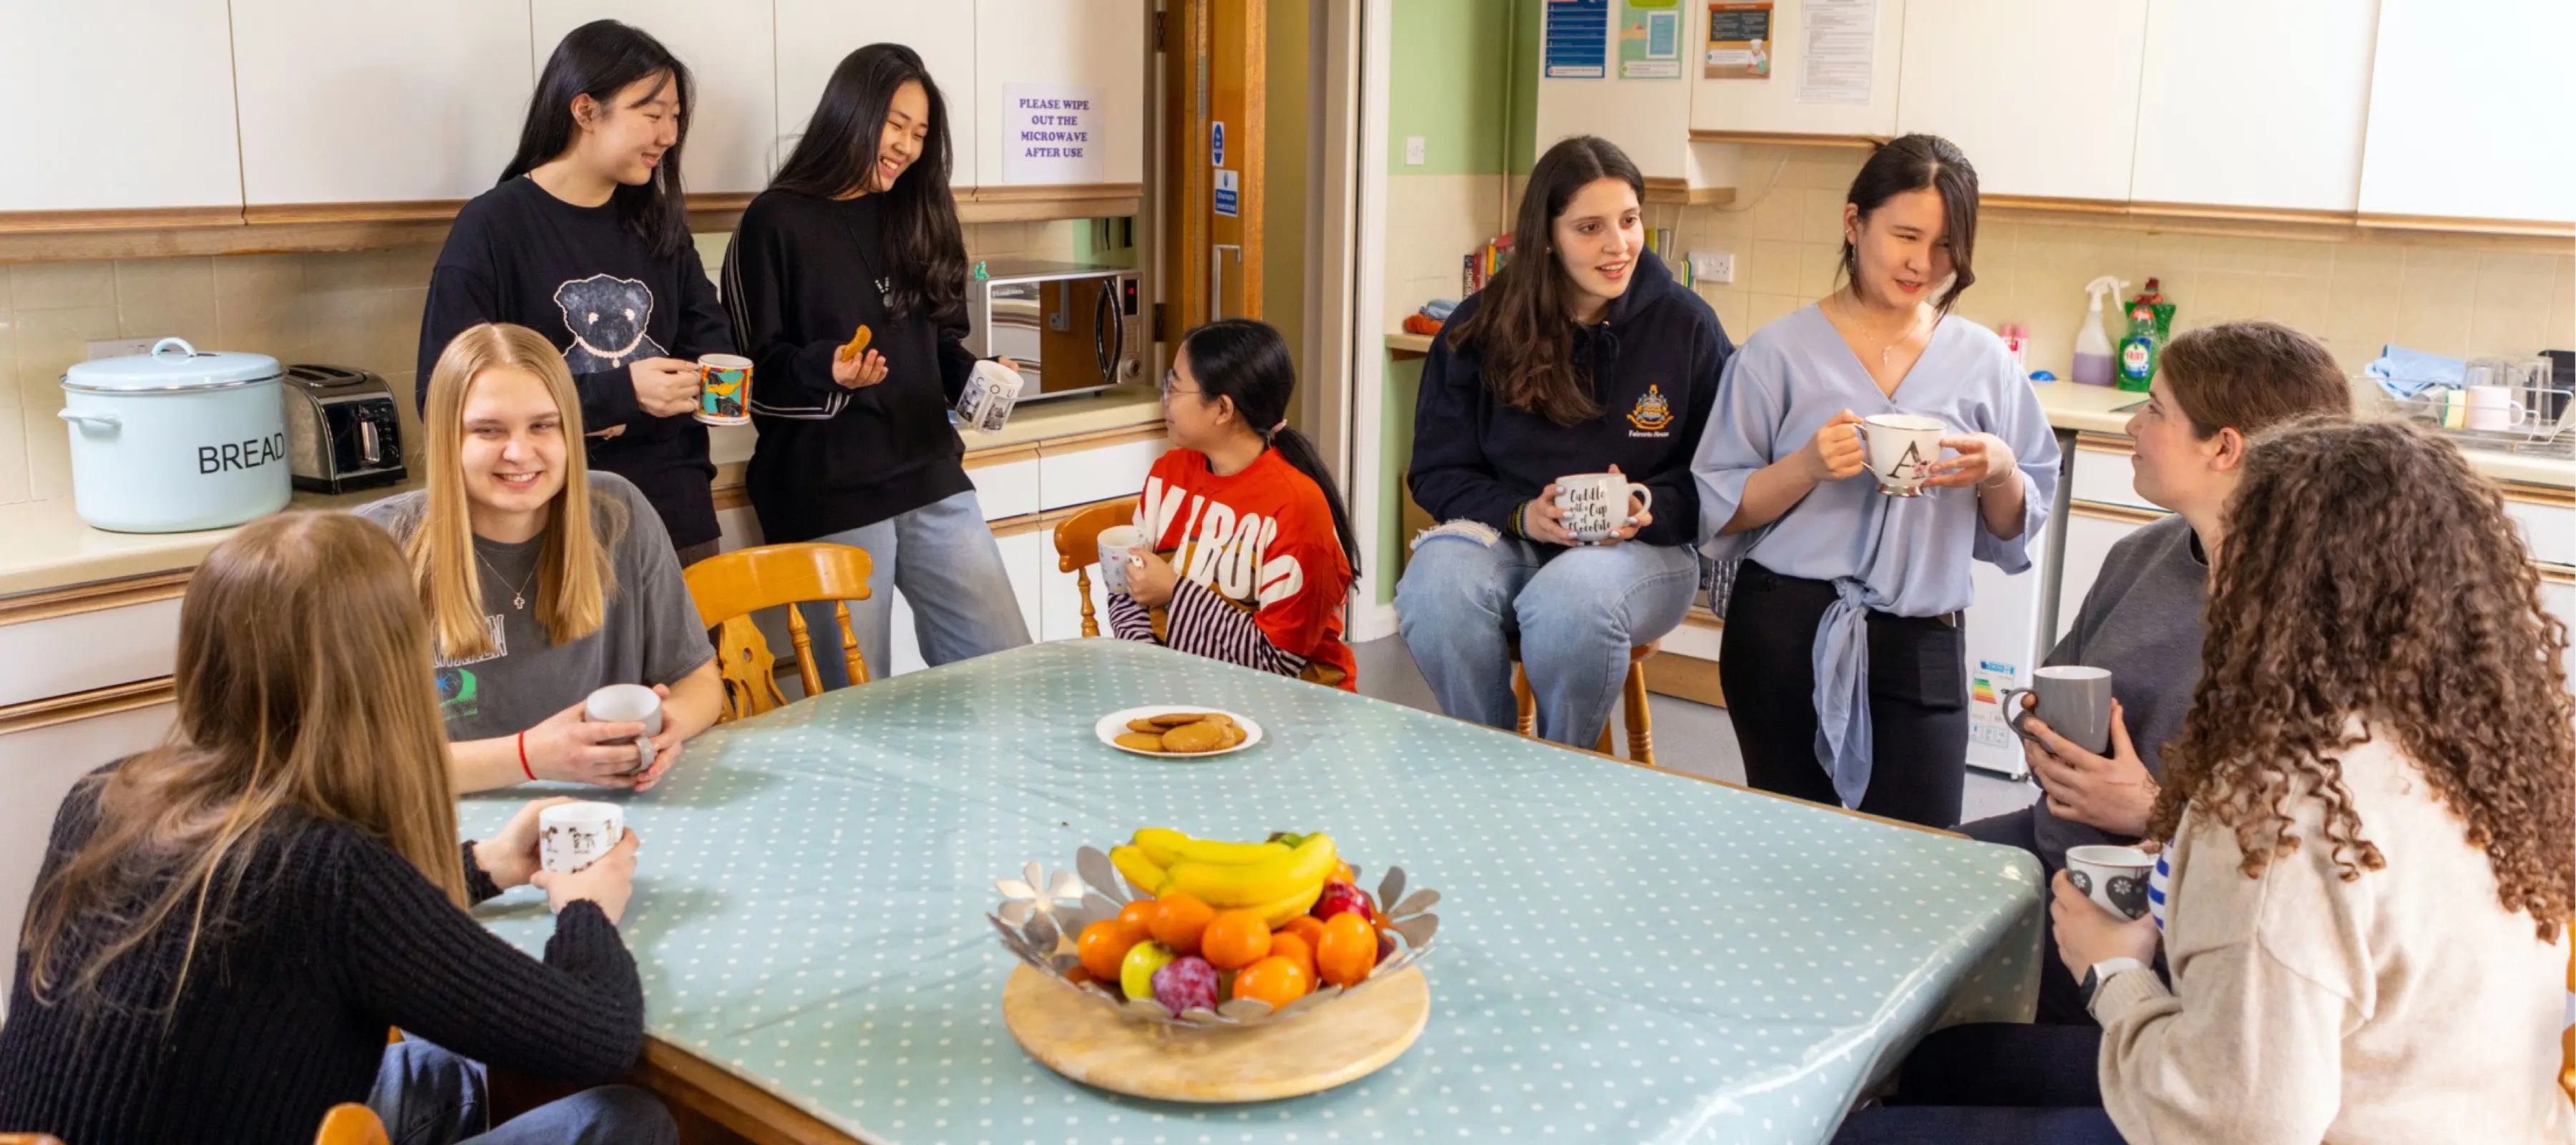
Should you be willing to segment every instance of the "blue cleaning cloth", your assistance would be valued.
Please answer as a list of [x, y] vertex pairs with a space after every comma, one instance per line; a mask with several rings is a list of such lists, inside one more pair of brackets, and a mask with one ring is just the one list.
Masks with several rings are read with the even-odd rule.
[[2383, 355], [2365, 366], [2365, 375], [2377, 381], [2383, 390], [2395, 398], [2412, 398], [2429, 389], [2440, 387], [2457, 388], [2463, 380], [2465, 367], [2464, 360], [2387, 344], [2383, 348]]
[[1459, 304], [1457, 300], [1443, 299], [1434, 299], [1422, 306], [1418, 312], [1436, 321], [1446, 322]]

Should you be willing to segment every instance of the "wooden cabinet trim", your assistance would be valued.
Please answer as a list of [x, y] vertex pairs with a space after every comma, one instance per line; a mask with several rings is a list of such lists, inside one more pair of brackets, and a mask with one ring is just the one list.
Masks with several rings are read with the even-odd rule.
[[0, 707], [0, 737], [73, 721], [94, 718], [175, 701], [174, 677], [165, 676]]
[[1164, 421], [1158, 419], [1149, 425], [1127, 427], [1041, 440], [1034, 443], [1041, 457], [1053, 457], [1144, 441], [1163, 441], [1169, 436]]
[[2537, 570], [2543, 582], [2563, 585], [2576, 586], [2576, 566], [2560, 565], [2542, 562], [2534, 562], [2534, 566]]
[[182, 596], [194, 569], [188, 569], [44, 590], [0, 598], [0, 627], [66, 616], [150, 603]]
[[1645, 177], [1642, 202], [1653, 204], [1698, 205], [1721, 205], [1733, 202], [1737, 196], [1736, 189], [1720, 187], [1694, 187], [1685, 179], [1678, 177]]
[[2076, 446], [2079, 450], [2126, 456], [2134, 453], [2134, 442], [2125, 436], [2091, 431], [2079, 431], [2076, 436]]
[[2082, 500], [2074, 500], [2069, 503], [2069, 515], [2124, 522], [2141, 525], [2153, 523], [2168, 516], [2169, 512], [2144, 509], [2129, 506]]
[[1890, 137], [1861, 134], [1833, 134], [1695, 129], [1689, 132], [1690, 143], [1776, 144], [1871, 149], [1887, 142]]
[[1039, 447], [1035, 442], [968, 451], [964, 456], [963, 467], [969, 470], [1034, 460], [1039, 456]]
[[2503, 496], [2509, 501], [2562, 509], [2576, 509], [2576, 488], [2556, 487], [2517, 481], [2498, 481]]

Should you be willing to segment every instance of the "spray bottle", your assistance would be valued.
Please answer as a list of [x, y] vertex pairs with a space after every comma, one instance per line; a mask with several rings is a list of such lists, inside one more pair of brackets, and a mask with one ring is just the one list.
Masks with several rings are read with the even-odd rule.
[[2108, 387], [2114, 380], [2111, 342], [2102, 330], [2104, 296], [2115, 297], [2126, 284], [2112, 276], [2106, 275], [2093, 280], [2086, 288], [2090, 298], [2089, 308], [2075, 342], [2072, 375], [2075, 383]]

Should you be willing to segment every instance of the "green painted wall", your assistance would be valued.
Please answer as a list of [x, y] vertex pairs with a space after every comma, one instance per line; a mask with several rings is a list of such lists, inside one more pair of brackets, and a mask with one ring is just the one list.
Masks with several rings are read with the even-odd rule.
[[[1393, 7], [1388, 139], [1391, 175], [1502, 173], [1507, 157], [1508, 94], [1514, 9], [1526, 0], [1398, 0]], [[1405, 139], [1418, 135], [1426, 140], [1426, 162], [1419, 166], [1405, 166]]]

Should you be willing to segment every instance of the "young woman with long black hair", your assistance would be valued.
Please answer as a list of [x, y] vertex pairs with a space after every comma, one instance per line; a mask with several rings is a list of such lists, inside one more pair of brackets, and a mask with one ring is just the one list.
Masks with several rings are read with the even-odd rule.
[[[819, 541], [859, 546], [872, 555], [871, 600], [850, 602], [853, 626], [867, 661], [883, 668], [889, 648], [890, 588], [899, 588], [914, 612], [922, 657], [932, 666], [1024, 644], [1030, 640], [999, 552], [962, 465], [963, 444], [946, 417], [977, 360], [965, 347], [968, 264], [950, 181], [952, 154], [946, 104], [916, 52], [899, 44], [873, 44], [854, 51], [835, 69], [801, 138], [768, 189], [747, 207], [725, 259], [725, 294], [737, 342], [758, 365], [751, 409], [760, 434], [746, 479], [751, 501], [769, 543]], [[807, 605], [826, 686], [844, 684], [830, 602]], [[863, 326], [872, 335], [865, 351], [845, 358], [839, 350]]]
[[[1416, 500], [1441, 524], [1416, 540], [1395, 597], [1403, 638], [1446, 714], [1499, 728], [1516, 723], [1510, 644], [1515, 635], [1535, 698], [1538, 734], [1560, 743], [1591, 747], [1610, 718], [1634, 645], [1655, 640], [1679, 624], [1698, 587], [1700, 565], [1692, 546], [1699, 513], [1688, 464], [1734, 347], [1708, 303], [1678, 284], [1643, 240], [1640, 171], [1614, 144], [1586, 135], [1557, 142], [1535, 165], [1513, 231], [1515, 256], [1486, 289], [1465, 301], [1435, 340], [1422, 371], [1409, 483]], [[1651, 490], [1651, 506], [1631, 497], [1622, 527], [1596, 541], [1573, 537], [1561, 523], [1559, 477], [1619, 471]]]
[[1144, 541], [1131, 552], [1126, 591], [1108, 597], [1113, 626], [1120, 638], [1147, 641], [1261, 670], [1355, 691], [1355, 660], [1343, 637], [1347, 596], [1357, 571], [1356, 542], [1345, 505], [1312, 442], [1285, 423], [1296, 380], [1287, 344], [1275, 329], [1256, 320], [1223, 318], [1185, 334], [1161, 396], [1174, 448], [1158, 460], [1148, 475], [1135, 521]]
[[[1725, 390], [1691, 466], [1700, 490], [1701, 532], [1721, 559], [1741, 558], [1726, 619], [1720, 674], [1752, 787], [1947, 829], [1959, 820], [1969, 722], [1962, 611], [1972, 602], [1971, 560], [1984, 560], [2015, 574], [2029, 568], [2028, 543], [2048, 517], [2059, 451], [2035, 394], [1995, 334], [1948, 311], [1970, 284], [1978, 200], [1975, 171], [1952, 143], [1920, 133], [1885, 143], [1863, 165], [1846, 195], [1840, 290], [1755, 332], [1728, 368]], [[1857, 425], [1867, 416], [1898, 413], [1938, 418], [1944, 432], [1919, 496], [1889, 496], [1868, 476]]]
[[718, 551], [706, 427], [696, 422], [699, 355], [732, 352], [731, 331], [688, 229], [680, 168], [693, 94], [690, 70], [651, 35], [613, 20], [597, 20], [568, 33], [543, 68], [516, 153], [495, 186], [463, 207], [433, 271], [418, 348], [417, 399], [425, 409], [428, 381], [441, 352], [460, 331], [483, 322], [512, 323], [538, 331], [561, 350], [576, 378], [591, 467], [632, 481], [658, 513], [684, 567]]

